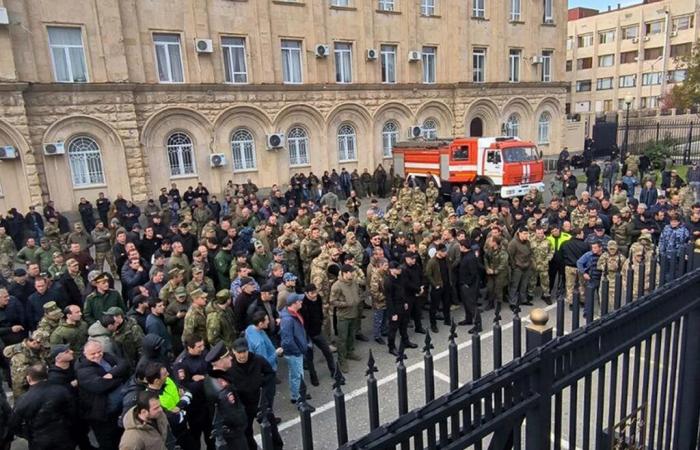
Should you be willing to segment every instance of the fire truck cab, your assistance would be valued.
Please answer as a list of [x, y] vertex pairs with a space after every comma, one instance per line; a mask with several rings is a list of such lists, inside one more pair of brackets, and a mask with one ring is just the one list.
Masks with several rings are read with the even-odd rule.
[[452, 140], [441, 139], [431, 140], [418, 139], [396, 143], [393, 148], [393, 159], [395, 172], [405, 178], [433, 178], [442, 192], [449, 194], [452, 186], [465, 184], [488, 186], [503, 198], [508, 198], [525, 195], [532, 187], [544, 192], [544, 165], [538, 150], [533, 143], [509, 137], [475, 137], [473, 138], [456, 138]]

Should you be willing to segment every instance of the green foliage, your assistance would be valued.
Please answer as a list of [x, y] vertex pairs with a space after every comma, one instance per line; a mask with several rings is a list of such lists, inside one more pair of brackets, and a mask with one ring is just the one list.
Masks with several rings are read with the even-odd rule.
[[696, 43], [690, 56], [679, 59], [687, 69], [687, 75], [686, 79], [682, 85], [677, 85], [670, 91], [670, 95], [674, 98], [673, 102], [686, 108], [695, 105], [700, 105], [700, 43]]
[[671, 147], [672, 143], [665, 140], [657, 142], [652, 142], [648, 143], [643, 152], [649, 159], [651, 164], [652, 169], [658, 170], [664, 167], [666, 157], [667, 159], [671, 154]]

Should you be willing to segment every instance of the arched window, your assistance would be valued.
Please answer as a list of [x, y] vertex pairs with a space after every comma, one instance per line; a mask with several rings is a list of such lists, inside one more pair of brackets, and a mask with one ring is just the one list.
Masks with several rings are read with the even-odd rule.
[[68, 156], [72, 177], [74, 187], [80, 187], [105, 184], [105, 179], [102, 165], [100, 149], [96, 142], [92, 138], [84, 136], [80, 136], [71, 141], [68, 148]]
[[538, 144], [548, 144], [550, 136], [550, 128], [551, 116], [549, 112], [544, 112], [539, 116], [538, 127]]
[[233, 158], [233, 167], [234, 171], [252, 170], [256, 170], [256, 160], [254, 139], [252, 133], [246, 129], [239, 129], [234, 132], [232, 136], [231, 142]]
[[505, 135], [509, 137], [517, 137], [519, 133], [519, 116], [516, 114], [511, 114], [508, 118], [505, 129]]
[[339, 162], [349, 161], [353, 161], [357, 159], [356, 152], [356, 133], [354, 127], [349, 124], [344, 124], [340, 126], [337, 134], [339, 158]]
[[290, 160], [290, 165], [292, 166], [309, 165], [309, 141], [307, 133], [302, 127], [294, 127], [289, 132], [287, 136], [287, 142]]
[[177, 132], [170, 135], [167, 141], [167, 149], [168, 159], [171, 177], [195, 174], [195, 166], [192, 141], [188, 135], [180, 132]]
[[399, 133], [399, 127], [397, 123], [393, 121], [389, 121], [384, 124], [382, 131], [382, 138], [383, 158], [392, 158], [392, 149], [395, 143], [397, 142]]
[[422, 128], [423, 137], [426, 139], [437, 139], [438, 124], [435, 119], [429, 118], [424, 121]]

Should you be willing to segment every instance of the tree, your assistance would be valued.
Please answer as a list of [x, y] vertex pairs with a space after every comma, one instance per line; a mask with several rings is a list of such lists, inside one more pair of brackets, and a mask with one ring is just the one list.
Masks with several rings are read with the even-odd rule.
[[681, 64], [687, 68], [687, 75], [685, 81], [681, 84], [675, 85], [668, 93], [664, 94], [662, 102], [668, 101], [670, 107], [685, 109], [696, 105], [700, 105], [700, 42], [694, 46], [690, 56], [686, 56], [679, 58]]

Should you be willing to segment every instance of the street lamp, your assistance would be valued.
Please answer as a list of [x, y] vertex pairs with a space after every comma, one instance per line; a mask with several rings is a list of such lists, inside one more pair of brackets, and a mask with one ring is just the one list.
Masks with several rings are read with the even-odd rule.
[[624, 102], [626, 106], [625, 132], [623, 142], [623, 148], [620, 157], [622, 162], [626, 159], [628, 148], [629, 123], [629, 113], [631, 105], [634, 99], [631, 95], [624, 96]]

